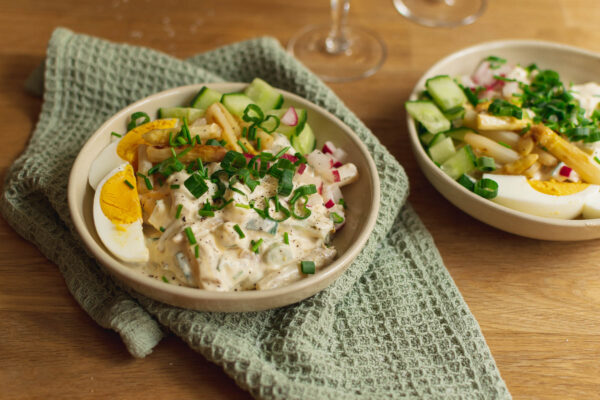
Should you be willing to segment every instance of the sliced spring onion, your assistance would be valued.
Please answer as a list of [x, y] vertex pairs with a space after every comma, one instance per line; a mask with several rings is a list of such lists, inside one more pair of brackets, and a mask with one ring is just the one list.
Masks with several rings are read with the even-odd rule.
[[258, 126], [265, 132], [270, 134], [274, 132], [280, 125], [280, 119], [274, 115], [268, 115]]
[[198, 173], [194, 173], [184, 181], [184, 185], [190, 192], [195, 198], [198, 198], [208, 191], [208, 186], [202, 177]]
[[337, 213], [336, 212], [332, 212], [330, 215], [330, 216], [334, 223], [339, 224], [343, 223], [344, 222], [344, 218]]
[[238, 224], [235, 224], [233, 228], [236, 232], [241, 240], [245, 238], [245, 234], [244, 233]]
[[282, 171], [281, 177], [279, 180], [278, 189], [277, 193], [283, 196], [287, 196], [291, 194], [293, 187], [293, 181], [294, 171], [292, 170], [286, 169]]
[[342, 198], [340, 198], [338, 202], [338, 204], [339, 204], [345, 209], [347, 209], [347, 205], [344, 199]]
[[476, 161], [477, 168], [481, 171], [487, 172], [494, 171], [496, 168], [495, 162], [494, 158], [485, 156], [480, 156]]
[[162, 232], [165, 232], [166, 229], [162, 226], [158, 229]]
[[600, 159], [596, 156], [594, 156], [594, 160], [598, 163], [600, 164]]
[[175, 217], [175, 219], [179, 219], [180, 218], [183, 206], [184, 205], [180, 204], [177, 207]]
[[[268, 218], [276, 222], [282, 222], [286, 220], [290, 217], [290, 211], [279, 202], [278, 196], [273, 196], [266, 200], [266, 205], [264, 211], [267, 217]], [[282, 214], [284, 216], [281, 218], [276, 218], [270, 215], [270, 206], [272, 200], [275, 205], [275, 211]]]
[[484, 178], [477, 182], [474, 186], [474, 192], [482, 197], [487, 199], [491, 199], [497, 196], [498, 190], [498, 183], [491, 179]]
[[[183, 170], [184, 166], [176, 157], [171, 157], [158, 164], [158, 172], [165, 177], [167, 177], [176, 172]], [[149, 170], [148, 174], [151, 174]]]
[[134, 185], [130, 182], [128, 180], [124, 180], [124, 182], [130, 189], [134, 189]]
[[279, 152], [274, 155], [274, 159], [276, 159], [280, 158], [283, 154], [287, 153], [287, 151], [291, 148], [288, 146], [279, 151]]
[[111, 135], [116, 137], [121, 138], [122, 136], [122, 135], [117, 133], [113, 131], [112, 133], [111, 131]]
[[315, 185], [314, 184], [310, 184], [308, 185], [304, 185], [299, 187], [294, 190], [292, 197], [289, 201], [290, 205], [296, 202], [299, 198], [303, 196], [307, 196], [312, 194], [317, 193], [317, 189]]
[[514, 117], [518, 119], [522, 119], [523, 115], [523, 110], [519, 107], [505, 100], [501, 99], [494, 99], [488, 108], [488, 113], [498, 116], [510, 116]]
[[187, 237], [188, 241], [191, 245], [195, 245], [197, 242], [193, 232], [191, 228], [190, 227], [186, 227], [185, 230], [184, 230]]
[[304, 195], [306, 196], [301, 196], [304, 201], [302, 205], [302, 210], [304, 213], [303, 215], [299, 215], [295, 213], [296, 205], [297, 201], [301, 198], [297, 198], [294, 196], [295, 200], [290, 202], [290, 212], [293, 217], [297, 219], [302, 220], [307, 219], [312, 213], [310, 209], [308, 209], [306, 205], [308, 201], [308, 196]]
[[[144, 112], [135, 112], [130, 116], [130, 121], [127, 127], [128, 131], [129, 131], [135, 128], [140, 125], [150, 122], [150, 117]], [[141, 118], [143, 118], [143, 121], [139, 124], [136, 122]]]
[[465, 174], [462, 174], [457, 180], [457, 182], [470, 191], [474, 190], [475, 185], [474, 181]]
[[287, 245], [289, 245], [289, 237], [288, 232], [284, 232], [283, 237], [283, 242]]
[[166, 276], [163, 275], [162, 277], [162, 281], [166, 283], [169, 283], [169, 281], [166, 277]]
[[179, 189], [180, 187], [180, 185], [178, 184], [172, 184], [171, 186], [170, 184], [170, 189]]
[[230, 172], [236, 172], [240, 169], [246, 167], [246, 157], [241, 153], [231, 150], [225, 154], [225, 156], [221, 162], [221, 166], [225, 171]]
[[301, 261], [301, 263], [300, 264], [302, 273], [307, 274], [314, 274], [316, 270], [315, 263], [312, 261]]
[[247, 122], [252, 122], [256, 124], [261, 123], [264, 119], [264, 114], [262, 110], [258, 105], [254, 104], [249, 104], [245, 109], [243, 114], [242, 119]]
[[194, 252], [195, 258], [198, 258], [199, 256], [199, 246], [197, 243], [194, 248]]
[[504, 142], [500, 141], [498, 141], [498, 145], [499, 144], [507, 148], [512, 149], [512, 148], [513, 147], [508, 144]]

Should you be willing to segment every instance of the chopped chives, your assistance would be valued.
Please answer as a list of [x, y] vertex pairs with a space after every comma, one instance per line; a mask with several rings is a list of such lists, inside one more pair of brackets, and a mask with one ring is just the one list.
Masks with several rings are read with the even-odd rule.
[[172, 184], [171, 186], [170, 184], [170, 189], [179, 189], [180, 187], [180, 185], [178, 184]]
[[512, 147], [508, 144], [501, 141], [498, 141], [498, 145], [499, 144], [507, 148], [511, 149]]
[[347, 209], [347, 205], [344, 199], [343, 198], [340, 198], [339, 202], [338, 200], [338, 204], [343, 205], [341, 206], [345, 209]]
[[162, 232], [164, 232], [166, 229], [162, 226], [160, 226], [159, 230]]
[[280, 157], [287, 152], [290, 148], [291, 147], [287, 146], [279, 151], [279, 152], [275, 154], [274, 159], [276, 159]]
[[145, 184], [148, 189], [149, 190], [153, 190], [153, 187], [151, 182], [148, 177], [143, 174], [139, 172], [137, 172], [137, 175], [142, 178], [144, 179]]
[[254, 253], [258, 254], [259, 252], [260, 245], [263, 243], [263, 239], [262, 238], [257, 241], [256, 242], [252, 240], [251, 243], [251, 249]]
[[169, 281], [163, 274], [162, 278], [163, 282], [168, 283], [169, 283]]
[[180, 204], [177, 207], [176, 212], [175, 219], [179, 219], [180, 218], [183, 206], [184, 205]]
[[261, 150], [261, 138], [259, 138], [261, 137], [257, 138], [256, 143], [256, 148], [257, 150]]
[[198, 211], [198, 214], [203, 217], [210, 217], [214, 216], [214, 212], [212, 207], [208, 201], [207, 201], [203, 207], [203, 208]]
[[246, 238], [245, 237], [245, 235], [242, 230], [238, 224], [236, 224], [233, 229], [236, 231], [240, 239]]
[[182, 136], [178, 136], [176, 140], [177, 144], [183, 145], [187, 144], [187, 142]]
[[245, 145], [240, 141], [242, 140], [238, 140], [237, 143], [243, 151], [244, 153], [248, 153], [249, 152]]
[[302, 273], [307, 274], [314, 274], [316, 269], [315, 264], [313, 261], [301, 261], [301, 269]]
[[283, 242], [288, 245], [289, 245], [289, 237], [288, 232], [284, 232], [283, 237]]
[[594, 156], [594, 160], [598, 163], [600, 163], [600, 159], [596, 156]]
[[134, 185], [130, 182], [128, 180], [124, 180], [124, 182], [130, 189], [134, 189]]
[[191, 245], [195, 245], [197, 243], [196, 240], [196, 239], [192, 230], [190, 227], [186, 227], [185, 229], [185, 233], [189, 242]]
[[116, 137], [121, 138], [122, 136], [122, 135], [115, 132], [111, 132], [111, 135]]
[[235, 203], [235, 206], [239, 208], [248, 209], [250, 209], [250, 206], [245, 204], [237, 203]]
[[197, 243], [194, 248], [194, 252], [195, 258], [198, 258], [199, 256], [199, 246]]

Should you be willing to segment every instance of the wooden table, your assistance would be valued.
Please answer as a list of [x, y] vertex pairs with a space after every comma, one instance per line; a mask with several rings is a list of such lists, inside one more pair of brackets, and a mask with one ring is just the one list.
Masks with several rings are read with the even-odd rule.
[[[403, 103], [420, 75], [436, 60], [460, 48], [484, 41], [511, 38], [533, 38], [557, 41], [600, 52], [600, 10], [596, 0], [513, 0], [491, 1], [483, 17], [473, 25], [452, 30], [424, 28], [406, 20], [396, 13], [390, 0], [352, 1], [351, 21], [377, 30], [385, 39], [390, 55], [382, 70], [371, 78], [349, 83], [330, 85], [373, 131], [405, 167], [412, 183], [410, 200], [433, 235], [447, 267], [479, 323], [510, 391], [515, 398], [588, 399], [600, 396], [600, 242], [562, 243], [542, 242], [513, 236], [482, 224], [452, 206], [426, 181], [408, 147]], [[116, 333], [101, 329], [80, 309], [67, 290], [58, 269], [0, 219], [0, 397], [5, 398], [249, 398], [221, 370], [187, 348], [179, 339], [166, 338], [147, 359], [137, 360], [129, 356]], [[295, 31], [310, 23], [328, 21], [326, 0], [282, 1], [183, 1], [129, 0], [91, 1], [0, 0], [0, 113], [3, 129], [0, 150], [1, 176], [24, 148], [40, 111], [41, 101], [25, 93], [22, 88], [26, 76], [43, 59], [47, 40], [56, 25], [117, 41], [150, 46], [181, 58], [222, 45], [260, 35], [273, 35], [285, 44]]]

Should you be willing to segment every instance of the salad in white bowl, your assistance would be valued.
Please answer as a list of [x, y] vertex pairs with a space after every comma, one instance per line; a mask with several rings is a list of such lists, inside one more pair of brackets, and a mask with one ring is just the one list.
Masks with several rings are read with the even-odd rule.
[[283, 96], [261, 79], [256, 79], [242, 92], [224, 94], [204, 86], [188, 107], [158, 108], [156, 120], [141, 111], [132, 114], [127, 132], [112, 132], [113, 141], [101, 151], [89, 169], [88, 182], [95, 191], [93, 209], [94, 224], [100, 240], [115, 257], [149, 276], [167, 283], [216, 291], [264, 290], [282, 286], [313, 274], [336, 257], [336, 249], [331, 243], [332, 236], [344, 226], [346, 205], [340, 188], [358, 179], [358, 169], [348, 158], [345, 151], [329, 141], [319, 150], [315, 149], [315, 135], [307, 121], [307, 111], [292, 107], [281, 109]]
[[406, 103], [406, 109], [416, 122], [420, 141], [430, 158], [444, 173], [467, 189], [487, 199], [515, 210], [541, 217], [561, 219], [600, 218], [600, 111], [596, 108], [600, 100], [600, 86], [595, 83], [565, 84], [556, 71], [541, 68], [534, 64], [523, 66], [495, 56], [489, 56], [480, 61], [471, 74], [459, 76], [438, 75], [428, 79], [418, 99]]

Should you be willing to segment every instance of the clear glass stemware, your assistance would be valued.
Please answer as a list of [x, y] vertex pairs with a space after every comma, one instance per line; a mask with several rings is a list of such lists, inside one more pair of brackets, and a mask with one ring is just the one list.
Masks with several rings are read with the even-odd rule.
[[452, 27], [470, 24], [474, 22], [484, 11], [487, 4], [487, 0], [393, 0], [393, 4], [400, 14], [409, 19], [422, 25], [433, 27]]
[[330, 0], [331, 12], [331, 23], [327, 25], [312, 25], [306, 27], [294, 35], [288, 44], [288, 50], [310, 69], [324, 80], [330, 82], [343, 82], [363, 78], [374, 74], [382, 65], [385, 60], [387, 53], [384, 42], [374, 33], [367, 29], [353, 25], [349, 25], [347, 21], [350, 8], [350, 0]]

